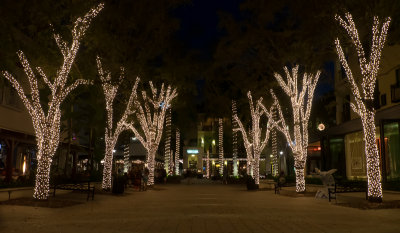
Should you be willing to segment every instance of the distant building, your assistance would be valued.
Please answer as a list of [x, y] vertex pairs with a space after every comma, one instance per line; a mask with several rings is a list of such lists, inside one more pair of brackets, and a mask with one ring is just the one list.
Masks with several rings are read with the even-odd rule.
[[[210, 176], [218, 175], [220, 166], [224, 166], [227, 171], [228, 175], [233, 175], [232, 139], [231, 138], [232, 133], [231, 118], [223, 118], [224, 138], [223, 140], [224, 148], [223, 164], [220, 164], [219, 155], [218, 122], [218, 118], [207, 117], [203, 114], [199, 114], [199, 118], [197, 128], [197, 140], [188, 140], [198, 143], [193, 143], [183, 148], [183, 170], [189, 170], [206, 175], [207, 163], [209, 163], [210, 172]], [[260, 174], [264, 175], [271, 172], [271, 160], [269, 154], [271, 153], [266, 153], [269, 148], [261, 154], [260, 169]], [[243, 148], [239, 152], [237, 161], [240, 175], [245, 175], [246, 171], [246, 155]], [[242, 136], [238, 133], [238, 144], [239, 148], [243, 147], [241, 138]], [[209, 153], [209, 160], [207, 161], [207, 152]]]

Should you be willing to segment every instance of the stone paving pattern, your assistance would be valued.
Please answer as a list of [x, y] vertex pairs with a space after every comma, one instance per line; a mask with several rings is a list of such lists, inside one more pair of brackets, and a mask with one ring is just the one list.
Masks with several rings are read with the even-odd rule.
[[64, 194], [66, 196], [81, 200], [83, 204], [61, 208], [45, 208], [21, 206], [0, 205], [0, 232], [18, 232], [63, 233], [94, 232], [98, 233], [129, 232], [144, 232], [199, 233], [203, 232], [216, 233], [223, 233], [272, 232], [276, 233], [287, 232], [390, 232], [396, 233], [400, 232], [400, 209], [366, 210], [338, 206], [325, 200], [320, 200], [310, 197], [291, 197], [280, 195], [274, 195], [273, 191], [246, 191], [244, 186], [238, 185], [181, 185], [158, 185], [155, 190], [140, 192], [129, 189], [123, 196], [103, 195], [96, 195], [94, 201], [85, 201], [85, 194], [73, 193]]

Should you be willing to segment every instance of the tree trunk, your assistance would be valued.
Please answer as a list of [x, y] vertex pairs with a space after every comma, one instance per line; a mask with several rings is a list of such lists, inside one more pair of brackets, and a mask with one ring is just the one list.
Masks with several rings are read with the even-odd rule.
[[71, 175], [73, 180], [76, 180], [77, 176], [77, 160], [78, 160], [77, 156], [77, 152], [74, 150], [72, 153], [73, 157], [72, 155], [73, 162], [72, 167], [72, 171]]
[[88, 163], [89, 163], [90, 160], [90, 164], [88, 164], [87, 163], [87, 168], [89, 171], [91, 175], [93, 171], [93, 164], [94, 160], [93, 155], [93, 138], [94, 140], [93, 133], [93, 129], [91, 126], [90, 130], [89, 141], [89, 156]]
[[238, 166], [237, 161], [238, 163], [236, 155], [233, 159], [233, 175], [234, 177], [238, 177]]
[[381, 182], [380, 161], [379, 154], [376, 142], [375, 127], [375, 121], [374, 123], [375, 115], [374, 110], [366, 110], [366, 116], [362, 123], [363, 123], [364, 136], [365, 144], [365, 152], [367, 164], [368, 192], [368, 200], [372, 202], [382, 202], [382, 189]]
[[259, 155], [256, 155], [253, 163], [253, 172], [256, 186], [257, 185], [259, 185]]
[[47, 156], [42, 156], [42, 157], [38, 162], [36, 178], [35, 185], [34, 193], [33, 197], [36, 199], [40, 199], [44, 200], [48, 198], [49, 188], [50, 168], [51, 163], [47, 158]]
[[154, 185], [154, 181], [155, 161], [155, 157], [156, 151], [149, 151], [148, 154], [148, 159], [147, 164], [148, 162], [149, 175], [147, 185], [151, 186]]
[[296, 184], [296, 192], [300, 193], [301, 192], [305, 192], [305, 183], [304, 170], [306, 162], [305, 160], [296, 160], [295, 163]]
[[102, 185], [102, 189], [106, 190], [110, 190], [111, 188], [112, 171], [113, 155], [113, 147], [109, 146], [106, 145], [105, 155], [104, 159], [103, 178]]
[[[72, 118], [69, 118], [68, 121], [68, 143], [66, 156], [65, 160], [64, 173], [65, 177], [67, 175], [67, 171], [69, 162], [70, 153], [71, 149], [71, 145], [72, 141], [71, 142], [72, 136]], [[70, 107], [70, 111], [72, 108], [73, 107]]]
[[39, 149], [38, 153], [37, 154], [38, 161], [36, 178], [34, 192], [33, 197], [36, 199], [46, 200], [48, 198], [49, 188], [50, 169], [51, 163], [51, 158], [54, 156], [46, 153], [43, 149]]

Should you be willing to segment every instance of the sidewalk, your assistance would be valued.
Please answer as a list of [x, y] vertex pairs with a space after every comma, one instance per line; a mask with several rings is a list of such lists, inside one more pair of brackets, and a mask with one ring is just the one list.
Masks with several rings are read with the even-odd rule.
[[[69, 198], [82, 199], [82, 204], [61, 208], [46, 208], [22, 206], [12, 206], [0, 205], [0, 230], [6, 232], [38, 232], [42, 233], [67, 232], [94, 232], [98, 233], [125, 232], [170, 232], [179, 233], [198, 232], [223, 233], [234, 232], [239, 233], [256, 232], [336, 232], [399, 232], [400, 226], [400, 209], [363, 210], [339, 206], [334, 203], [312, 197], [290, 197], [282, 195], [275, 195], [273, 191], [247, 192], [244, 185], [158, 185], [155, 189], [144, 192], [139, 192], [128, 189], [126, 194], [117, 196], [105, 194], [95, 196], [95, 200], [86, 202], [84, 194], [74, 193], [67, 193], [61, 198]], [[398, 193], [384, 194], [391, 198], [398, 199]]]

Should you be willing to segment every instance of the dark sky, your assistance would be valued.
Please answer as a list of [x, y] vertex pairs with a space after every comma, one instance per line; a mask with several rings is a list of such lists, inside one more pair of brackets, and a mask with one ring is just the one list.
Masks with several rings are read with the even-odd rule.
[[181, 26], [177, 34], [177, 39], [181, 40], [185, 48], [198, 50], [202, 54], [203, 58], [208, 59], [212, 57], [214, 47], [217, 43], [219, 38], [223, 35], [222, 31], [218, 28], [219, 21], [218, 12], [227, 12], [233, 15], [239, 15], [239, 6], [242, 1], [236, 0], [193, 0], [191, 3], [176, 9], [174, 13], [181, 21]]
[[[191, 50], [195, 50], [200, 55], [197, 59], [208, 62], [212, 61], [215, 48], [220, 38], [225, 35], [223, 31], [219, 26], [219, 18], [218, 13], [221, 12], [227, 13], [231, 15], [235, 18], [239, 18], [241, 14], [239, 7], [243, 0], [193, 0], [192, 2], [176, 9], [173, 13], [173, 15], [180, 19], [180, 28], [176, 34], [176, 39], [182, 42], [183, 47], [188, 51]], [[321, 96], [324, 94], [333, 90], [333, 79], [334, 67], [333, 63], [327, 63], [322, 69], [326, 71], [323, 73], [324, 77], [322, 85], [316, 91], [316, 97]], [[204, 99], [203, 93], [204, 91], [204, 76], [199, 79], [197, 79], [196, 84], [198, 91], [198, 101], [203, 103]], [[280, 24], [280, 20], [287, 16], [287, 11], [282, 12], [275, 17], [278, 26]], [[270, 25], [269, 26], [274, 27], [274, 25]]]

